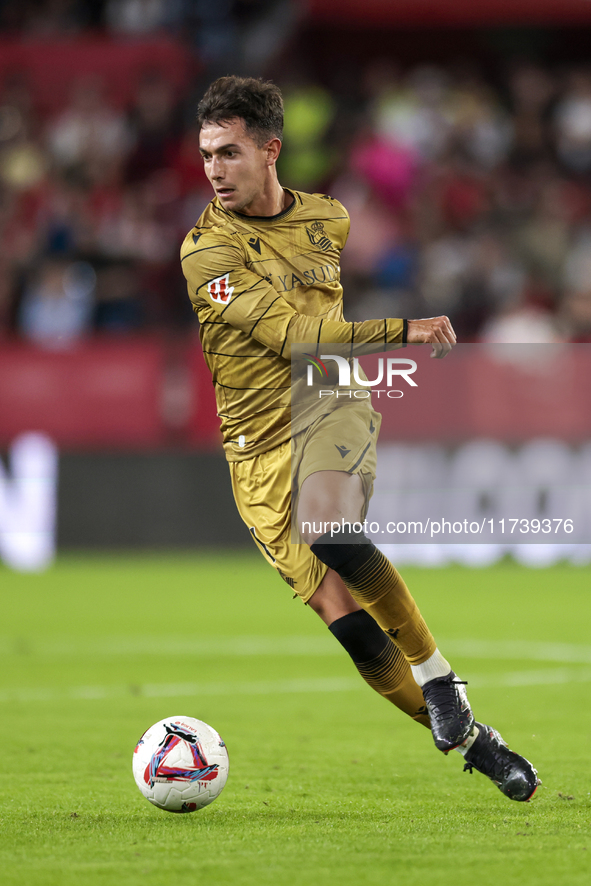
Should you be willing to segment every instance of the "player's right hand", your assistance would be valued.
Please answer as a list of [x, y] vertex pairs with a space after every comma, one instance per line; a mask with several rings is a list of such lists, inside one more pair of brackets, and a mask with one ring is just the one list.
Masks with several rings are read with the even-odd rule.
[[415, 320], [408, 320], [407, 335], [407, 343], [429, 343], [433, 345], [431, 358], [442, 358], [448, 354], [456, 343], [456, 336], [448, 316], [435, 317]]

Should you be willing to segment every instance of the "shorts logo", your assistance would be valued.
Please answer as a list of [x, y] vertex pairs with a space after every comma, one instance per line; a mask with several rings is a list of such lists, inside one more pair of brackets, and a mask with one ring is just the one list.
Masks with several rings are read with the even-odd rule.
[[296, 580], [286, 575], [282, 570], [278, 568], [277, 570], [281, 578], [293, 589], [294, 589], [297, 582]]
[[210, 281], [207, 286], [208, 292], [212, 301], [222, 304], [226, 304], [230, 301], [234, 288], [229, 286], [229, 273], [226, 274]]

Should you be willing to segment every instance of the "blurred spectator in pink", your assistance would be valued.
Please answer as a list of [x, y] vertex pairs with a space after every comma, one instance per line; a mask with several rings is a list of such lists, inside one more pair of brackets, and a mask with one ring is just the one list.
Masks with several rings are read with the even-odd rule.
[[376, 197], [366, 184], [352, 176], [345, 176], [335, 182], [331, 190], [338, 199], [347, 207], [351, 220], [351, 225], [346, 249], [341, 256], [342, 267], [348, 271], [370, 274], [376, 271], [379, 262], [391, 242], [397, 238], [398, 226], [394, 217]]
[[376, 197], [392, 208], [399, 208], [406, 205], [414, 181], [417, 164], [417, 155], [413, 150], [368, 133], [352, 149], [350, 163], [351, 169], [363, 180], [370, 185]]

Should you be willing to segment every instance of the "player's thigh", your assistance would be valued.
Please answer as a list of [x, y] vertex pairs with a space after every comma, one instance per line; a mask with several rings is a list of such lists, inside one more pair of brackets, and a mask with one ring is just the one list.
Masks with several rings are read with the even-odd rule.
[[344, 522], [353, 523], [359, 521], [365, 508], [366, 495], [361, 477], [357, 474], [351, 474], [341, 471], [331, 471], [323, 470], [308, 476], [303, 483], [299, 493], [297, 516], [299, 530], [303, 539], [311, 545], [316, 539], [332, 528], [338, 529]]
[[327, 570], [305, 543], [296, 543], [292, 538], [291, 503], [291, 448], [288, 442], [272, 450], [247, 461], [230, 463], [230, 470], [234, 495], [239, 512], [259, 550], [268, 562], [301, 599], [307, 602], [323, 580]]
[[297, 514], [297, 530], [309, 543], [326, 531], [324, 527], [327, 522], [340, 521], [353, 522], [365, 519], [372, 492], [377, 463], [376, 445], [381, 417], [363, 402], [339, 408], [315, 422], [305, 433], [294, 439], [293, 475], [294, 504]]

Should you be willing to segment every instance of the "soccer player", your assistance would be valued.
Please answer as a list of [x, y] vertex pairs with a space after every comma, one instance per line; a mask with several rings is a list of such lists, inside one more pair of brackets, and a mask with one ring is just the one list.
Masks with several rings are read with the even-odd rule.
[[483, 772], [512, 800], [529, 801], [539, 783], [535, 769], [526, 759], [510, 750], [495, 729], [474, 720], [464, 686], [438, 648], [399, 572], [362, 532], [345, 532], [337, 539], [308, 530], [299, 544], [291, 542], [292, 508], [297, 514], [297, 525], [363, 520], [375, 473], [379, 417], [365, 400], [326, 405], [303, 427], [291, 412], [291, 345], [299, 343], [428, 343], [435, 357], [445, 356], [456, 340], [447, 316], [416, 320], [386, 319], [349, 323], [344, 321], [338, 259], [348, 236], [349, 220], [345, 207], [330, 196], [297, 192], [280, 186], [275, 168], [282, 142], [283, 108], [281, 93], [274, 84], [254, 79], [224, 77], [213, 82], [199, 105], [200, 149], [215, 196], [182, 244], [181, 259], [191, 301], [198, 316], [204, 356], [212, 376], [236, 505], [258, 548], [279, 574], [322, 619], [349, 654], [362, 677], [375, 690], [416, 721], [430, 728], [437, 748], [445, 753], [457, 748], [466, 760], [465, 769]]

